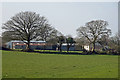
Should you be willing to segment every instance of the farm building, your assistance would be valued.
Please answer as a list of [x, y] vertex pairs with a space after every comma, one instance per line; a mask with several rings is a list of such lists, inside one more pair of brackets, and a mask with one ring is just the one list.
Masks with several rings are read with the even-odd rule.
[[[58, 50], [58, 46], [57, 45], [53, 45], [44, 41], [31, 41], [30, 43], [30, 47], [31, 49], [44, 50]], [[12, 49], [25, 49], [26, 47], [26, 43], [22, 41], [17, 40], [13, 40], [11, 41], [7, 43], [6, 42], [6, 47]], [[66, 51], [67, 49], [67, 44], [63, 44], [61, 48], [62, 50]], [[75, 50], [75, 46], [73, 45], [72, 45], [69, 50], [71, 50], [69, 51]]]
[[[95, 49], [98, 51], [102, 50], [103, 48], [99, 43], [95, 43]], [[92, 43], [90, 46], [89, 44], [87, 45], [87, 44], [82, 47], [88, 51], [91, 51], [92, 49]]]
[[[62, 44], [61, 50], [62, 49], [63, 51], [67, 51], [67, 44], [66, 43]], [[75, 49], [75, 45], [72, 45], [69, 49], [69, 51], [74, 51]], [[57, 50], [58, 50], [58, 49], [57, 48]]]
[[[37, 50], [46, 49], [52, 49], [52, 45], [48, 44], [47, 45], [45, 41], [31, 41], [30, 44], [30, 48], [33, 49], [39, 49]], [[12, 41], [11, 41], [6, 44], [7, 46], [5, 47], [12, 49], [25, 49], [26, 47], [26, 43], [22, 41], [14, 40]]]

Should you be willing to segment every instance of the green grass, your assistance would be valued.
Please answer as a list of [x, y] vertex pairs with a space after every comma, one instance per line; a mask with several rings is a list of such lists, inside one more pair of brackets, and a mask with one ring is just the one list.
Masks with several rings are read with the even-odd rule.
[[[53, 50], [33, 50], [35, 51], [48, 52], [59, 52], [61, 51]], [[73, 53], [82, 53], [84, 51], [68, 51], [68, 52]], [[67, 52], [67, 51], [62, 50], [64, 51], [61, 52]]]
[[[34, 50], [34, 51], [47, 52], [59, 52], [61, 51], [55, 50]], [[70, 53], [80, 53], [80, 54], [84, 51], [67, 51]], [[17, 51], [21, 51], [23, 49], [13, 49], [11, 50]], [[66, 52], [66, 53], [68, 52], [63, 50], [62, 52]]]
[[118, 56], [116, 55], [71, 55], [53, 54], [49, 54], [31, 53], [24, 52], [12, 51], [2, 51], [2, 74], [3, 78], [117, 78], [118, 76]]

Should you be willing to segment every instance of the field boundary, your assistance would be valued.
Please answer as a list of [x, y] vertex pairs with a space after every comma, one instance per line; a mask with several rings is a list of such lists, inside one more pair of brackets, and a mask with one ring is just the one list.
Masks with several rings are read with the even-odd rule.
[[[73, 52], [75, 51], [71, 52], [58, 52], [46, 51], [42, 50], [44, 51], [30, 51], [29, 53], [33, 52], [32, 53], [34, 52], [35, 53], [48, 54], [63, 54], [68, 55], [66, 54], [77, 55], [120, 55], [118, 54], [109, 54], [103, 53], [99, 53], [95, 52], [97, 53], [89, 52], [83, 52], [85, 51], [81, 52]], [[28, 51], [23, 51], [17, 50], [18, 51], [22, 52], [26, 52]], [[15, 51], [16, 51], [16, 50], [12, 50]]]
[[3, 78], [0, 80], [120, 80], [117, 78]]

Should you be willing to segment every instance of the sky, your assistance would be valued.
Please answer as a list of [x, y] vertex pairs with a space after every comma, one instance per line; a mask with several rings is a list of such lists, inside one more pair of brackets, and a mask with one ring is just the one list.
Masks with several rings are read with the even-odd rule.
[[36, 13], [46, 17], [51, 25], [59, 31], [65, 35], [73, 35], [71, 36], [75, 37], [77, 36], [76, 29], [80, 27], [80, 26], [84, 26], [85, 24], [86, 23], [93, 20], [103, 20], [108, 21], [109, 25], [107, 27], [111, 29], [112, 31], [112, 35], [116, 34], [118, 31], [118, 3], [116, 2], [3, 2], [2, 5], [2, 23], [4, 23], [8, 21], [11, 17], [18, 13], [22, 11], [29, 11], [36, 12]]

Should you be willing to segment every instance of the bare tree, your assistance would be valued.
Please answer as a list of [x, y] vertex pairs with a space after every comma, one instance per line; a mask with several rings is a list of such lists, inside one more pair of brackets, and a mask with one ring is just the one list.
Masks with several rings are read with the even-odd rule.
[[92, 44], [93, 48], [92, 47], [92, 51], [95, 51], [95, 44], [99, 38], [103, 35], [110, 35], [111, 34], [111, 30], [109, 29], [107, 29], [108, 22], [103, 20], [95, 20], [91, 21], [85, 24], [85, 27], [79, 27], [77, 30], [78, 35], [79, 37], [82, 36], [86, 37], [90, 44]]
[[77, 37], [75, 38], [76, 46], [75, 44], [76, 50], [81, 50], [82, 49], [83, 51], [84, 47], [82, 46], [87, 45], [89, 44], [88, 40], [84, 37], [79, 37], [81, 38]]
[[103, 35], [99, 38], [98, 38], [97, 42], [103, 47], [103, 50], [105, 50], [109, 48], [107, 47], [110, 40], [109, 41], [109, 36], [107, 35]]
[[6, 42], [8, 42], [12, 40], [19, 40], [19, 37], [13, 34], [16, 34], [12, 31], [6, 31], [2, 33], [2, 42], [3, 46]]
[[118, 32], [114, 37], [114, 41], [119, 47], [120, 45], [120, 34]]
[[62, 36], [63, 36], [63, 34], [57, 30], [56, 29], [54, 35], [53, 35], [46, 41], [49, 43], [54, 44], [52, 45], [57, 45], [58, 41], [59, 41], [59, 37]]
[[[43, 25], [39, 31], [39, 35], [36, 40], [41, 40], [45, 41], [49, 44], [56, 44], [57, 41], [56, 37], [60, 35], [58, 34], [62, 34], [61, 33], [49, 24], [44, 24], [46, 25]], [[44, 49], [46, 49], [46, 45], [44, 45]]]
[[115, 50], [120, 54], [120, 34], [117, 33], [116, 35], [110, 38], [109, 45], [111, 48]]
[[14, 16], [4, 24], [2, 28], [6, 30], [6, 31], [10, 31], [14, 32], [14, 35], [19, 37], [20, 40], [24, 41], [27, 45], [26, 49], [27, 48], [29, 51], [30, 49], [30, 41], [37, 38], [39, 36], [39, 32], [42, 26], [46, 24], [48, 24], [48, 22], [46, 18], [42, 16], [39, 16], [41, 15], [34, 13], [36, 12], [31, 12], [27, 11], [25, 12], [21, 12], [17, 14]]
[[48, 41], [53, 38], [56, 37], [59, 32], [53, 27], [49, 24], [46, 24], [42, 26], [39, 31], [39, 37], [36, 39], [40, 40], [39, 39], [44, 41]]

